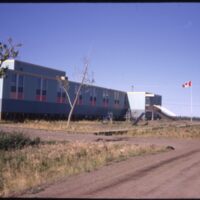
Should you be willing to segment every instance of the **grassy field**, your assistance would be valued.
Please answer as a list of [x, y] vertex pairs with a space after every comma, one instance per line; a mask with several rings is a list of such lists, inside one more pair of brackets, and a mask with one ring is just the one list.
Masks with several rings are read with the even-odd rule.
[[188, 123], [184, 124], [173, 123], [175, 124], [164, 124], [166, 125], [158, 124], [157, 126], [153, 125], [155, 126], [137, 127], [135, 127], [128, 131], [128, 135], [134, 136], [157, 137], [162, 137], [181, 138], [200, 138], [200, 123], [192, 124]]
[[165, 147], [150, 145], [131, 145], [115, 144], [111, 142], [106, 143], [102, 142], [94, 143], [86, 143], [76, 142], [72, 143], [66, 142], [53, 142], [45, 143], [40, 141], [36, 146], [35, 143], [29, 143], [29, 145], [20, 146], [16, 144], [16, 148], [12, 148], [7, 150], [0, 149], [0, 196], [3, 197], [9, 196], [13, 194], [45, 183], [49, 183], [64, 176], [77, 174], [83, 172], [88, 172], [104, 165], [108, 164], [113, 161], [118, 161], [126, 159], [131, 156], [134, 156], [158, 152], [167, 151]]
[[92, 133], [98, 131], [114, 130], [121, 129], [127, 129], [128, 131], [126, 134], [133, 136], [146, 136], [144, 137], [153, 136], [171, 137], [182, 138], [196, 138], [200, 137], [200, 122], [193, 122], [191, 125], [190, 121], [183, 120], [177, 121], [167, 121], [163, 120], [151, 121], [145, 122], [147, 121], [140, 122], [137, 126], [133, 126], [130, 122], [123, 121], [104, 124], [100, 121], [81, 121], [71, 122], [71, 126], [67, 129], [66, 125], [66, 121], [46, 121], [42, 120], [38, 121], [37, 120], [33, 121], [28, 120], [23, 123], [6, 123], [10, 126], [15, 126], [23, 128], [27, 128], [38, 129], [53, 131], [62, 131], [68, 133]]
[[120, 122], [107, 123], [105, 124], [101, 122], [103, 121], [84, 121], [86, 120], [78, 121], [72, 121], [70, 126], [71, 127], [67, 128], [67, 122], [63, 120], [57, 121], [34, 120], [33, 120], [28, 120], [22, 123], [4, 122], [2, 120], [1, 124], [6, 124], [10, 126], [15, 126], [23, 128], [28, 128], [45, 130], [56, 131], [63, 131], [75, 133], [75, 132], [84, 133], [89, 133], [95, 131], [112, 129], [121, 128], [129, 128], [133, 126], [129, 123], [120, 121]]
[[[31, 139], [26, 136], [19, 133], [8, 134], [1, 132], [0, 135], [0, 196], [5, 197], [17, 192], [32, 188], [42, 184], [51, 182], [64, 176], [68, 176], [84, 172], [88, 172], [102, 166], [114, 161], [119, 161], [127, 158], [131, 156], [141, 155], [151, 153], [166, 151], [166, 148], [152, 145], [128, 145], [110, 142], [99, 142], [87, 143], [75, 142], [71, 143], [67, 142], [57, 142], [53, 141], [49, 142], [44, 142], [40, 140], [40, 138]], [[80, 132], [85, 133], [91, 133], [98, 130], [108, 130], [120, 128], [125, 128], [129, 131], [124, 135], [135, 136], [152, 137], [152, 136], [180, 138], [200, 138], [200, 123], [194, 123], [192, 124], [188, 121], [166, 121], [142, 122], [135, 126], [127, 122], [115, 122], [112, 124], [103, 124], [99, 121], [80, 121], [78, 122], [72, 122], [70, 129], [70, 133]], [[10, 126], [15, 126], [23, 128], [28, 128], [61, 131], [69, 133], [66, 129], [66, 121], [56, 121], [52, 122], [46, 121], [27, 121], [24, 123], [19, 123], [1, 122], [1, 124], [6, 124]]]

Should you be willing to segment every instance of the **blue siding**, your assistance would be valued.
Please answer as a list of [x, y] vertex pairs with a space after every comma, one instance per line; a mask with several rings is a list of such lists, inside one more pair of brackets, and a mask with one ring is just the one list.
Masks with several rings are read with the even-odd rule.
[[[57, 75], [61, 76], [65, 76], [65, 72], [60, 71], [31, 64], [19, 61], [15, 61], [14, 70], [10, 69], [7, 74], [6, 78], [4, 80], [4, 84], [0, 84], [3, 86], [2, 107], [2, 113], [19, 113], [42, 114], [63, 114], [68, 115], [70, 107], [68, 102], [62, 103], [57, 103], [57, 95], [58, 83], [55, 78]], [[95, 86], [83, 86], [81, 90], [82, 100], [82, 105], [76, 105], [73, 114], [76, 116], [95, 117], [101, 117], [106, 116], [108, 112], [112, 112], [115, 118], [124, 116], [128, 107], [124, 105], [125, 98], [127, 98], [126, 92], [109, 89]], [[11, 98], [11, 82], [13, 74], [19, 74], [23, 75], [24, 79], [23, 88], [23, 99], [15, 99]], [[46, 97], [46, 101], [38, 101], [36, 95], [37, 95], [36, 91], [38, 88], [38, 78], [45, 79], [47, 80]], [[79, 88], [79, 83], [75, 82], [69, 81], [69, 94], [73, 102], [75, 96], [75, 88]], [[109, 103], [107, 107], [103, 107], [103, 93], [105, 90], [108, 91], [109, 97]], [[119, 94], [119, 104], [116, 108], [114, 96], [116, 92], [120, 93]], [[91, 95], [96, 97], [96, 105], [91, 105], [90, 99]], [[93, 90], [96, 90], [94, 95]]]
[[55, 77], [55, 75], [61, 76], [65, 76], [65, 72], [63, 71], [58, 70], [50, 68], [49, 68], [42, 66], [33, 64], [20, 61], [16, 60], [15, 61], [15, 70], [31, 73], [36, 74], [40, 74], [38, 75], [44, 76], [48, 75], [50, 77]]
[[69, 112], [69, 105], [64, 104], [60, 104], [43, 102], [34, 102], [22, 100], [4, 99], [2, 102], [4, 112], [19, 113], [31, 113], [40, 114], [38, 113], [45, 114], [65, 114]]

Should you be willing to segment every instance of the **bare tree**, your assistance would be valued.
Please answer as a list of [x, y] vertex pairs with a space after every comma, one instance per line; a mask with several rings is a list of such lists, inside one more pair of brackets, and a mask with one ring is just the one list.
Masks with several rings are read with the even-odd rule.
[[[70, 98], [68, 90], [69, 90], [69, 88], [68, 79], [66, 77], [60, 76], [62, 77], [57, 76], [57, 79], [60, 84], [64, 90], [66, 94], [68, 101], [70, 105], [70, 111], [68, 116], [67, 127], [68, 128], [70, 124], [71, 118], [76, 104], [79, 97], [80, 92], [82, 87], [83, 87], [83, 85], [91, 81], [89, 79], [87, 76], [88, 74], [88, 68], [89, 62], [87, 58], [85, 58], [84, 61], [84, 65], [83, 72], [80, 84], [79, 85], [77, 92], [75, 94], [75, 98], [73, 102], [72, 101]], [[92, 84], [94, 81], [94, 79], [92, 79]]]
[[5, 61], [10, 58], [14, 58], [18, 56], [19, 51], [15, 49], [18, 47], [21, 47], [22, 45], [23, 44], [18, 44], [14, 45], [12, 39], [13, 38], [8, 38], [8, 44], [3, 44], [5, 43], [0, 42], [0, 77], [3, 77], [5, 74], [7, 70], [7, 67], [2, 67], [4, 61]]

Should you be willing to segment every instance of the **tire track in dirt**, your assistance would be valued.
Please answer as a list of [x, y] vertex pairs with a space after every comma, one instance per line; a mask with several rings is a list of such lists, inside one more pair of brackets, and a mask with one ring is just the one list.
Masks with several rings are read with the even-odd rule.
[[[181, 166], [180, 167], [180, 171], [171, 176], [167, 178], [166, 178], [168, 173], [169, 173], [168, 171], [170, 171], [174, 168], [167, 169], [169, 170], [166, 172], [164, 172], [163, 171], [162, 176], [167, 175], [163, 178], [160, 178], [159, 183], [159, 185], [157, 182], [157, 186], [154, 186], [150, 185], [150, 188], [142, 194], [144, 195], [142, 196], [148, 197], [150, 194], [150, 196], [158, 191], [162, 191], [163, 186], [168, 185], [169, 185], [176, 180], [177, 180], [177, 177], [180, 177], [184, 175], [189, 171], [187, 170], [190, 170], [196, 167], [199, 167], [200, 170], [200, 160], [197, 161], [193, 163], [192, 164], [190, 160], [189, 159], [188, 164], [185, 168], [184, 166], [181, 170]], [[182, 161], [179, 165], [182, 165], [183, 165]], [[186, 164], [185, 162], [184, 164]]]
[[[199, 169], [200, 159], [198, 151], [197, 153], [193, 154], [182, 159], [179, 159], [178, 162], [172, 162], [162, 166], [156, 170], [152, 170], [152, 171], [146, 174], [146, 176], [141, 176], [140, 178], [128, 181], [110, 188], [91, 194], [87, 193], [87, 195], [82, 195], [85, 197], [98, 197], [105, 198], [103, 197], [131, 198], [156, 198], [165, 197], [172, 198], [179, 197], [183, 198], [185, 193], [187, 197], [200, 197], [200, 192], [196, 185], [192, 186], [193, 182], [189, 179], [195, 174], [195, 178], [197, 183], [199, 183], [200, 179], [196, 177], [199, 177], [200, 167]], [[181, 183], [187, 183], [190, 182], [189, 189], [185, 190]], [[189, 174], [187, 173], [190, 168], [191, 173]], [[156, 190], [151, 190], [154, 188]], [[196, 190], [194, 189], [196, 186]], [[171, 174], [170, 172], [171, 169]]]
[[200, 192], [199, 188], [200, 182], [199, 176], [200, 172], [200, 166], [199, 164], [200, 162], [199, 162], [189, 168], [183, 172], [178, 173], [170, 179], [170, 178], [162, 185], [156, 189], [146, 194], [144, 193], [143, 192], [142, 197], [154, 197], [158, 198], [162, 197], [171, 198], [187, 198], [185, 197], [191, 198], [195, 198], [200, 196]]
[[91, 195], [100, 192], [104, 190], [107, 190], [117, 186], [118, 185], [123, 184], [123, 183], [131, 181], [136, 180], [145, 176], [149, 173], [153, 172], [152, 171], [157, 169], [165, 165], [167, 165], [175, 161], [177, 161], [181, 159], [185, 159], [185, 158], [200, 152], [200, 149], [196, 149], [198, 150], [193, 150], [189, 152], [174, 157], [163, 161], [157, 164], [154, 164], [144, 168], [140, 170], [135, 171], [132, 173], [127, 174], [121, 178], [117, 179], [117, 180], [112, 182], [107, 185], [102, 186], [104, 187], [98, 188], [96, 189], [91, 191], [84, 194], [82, 195]]

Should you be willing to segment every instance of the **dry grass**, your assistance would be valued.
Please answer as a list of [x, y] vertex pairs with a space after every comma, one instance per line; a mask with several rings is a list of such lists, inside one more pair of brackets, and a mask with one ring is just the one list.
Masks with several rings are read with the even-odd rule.
[[84, 120], [80, 121], [72, 121], [69, 128], [67, 128], [67, 121], [63, 120], [57, 121], [35, 120], [27, 120], [23, 123], [14, 123], [10, 122], [9, 125], [10, 127], [15, 126], [23, 128], [27, 128], [38, 129], [53, 131], [62, 131], [71, 132], [76, 133], [74, 132], [83, 133], [91, 133], [95, 131], [99, 131], [110, 130], [118, 128], [127, 128], [133, 126], [129, 123], [125, 122], [113, 122], [112, 124], [108, 123], [107, 124], [103, 124], [102, 121], [88, 121]]
[[117, 161], [128, 158], [128, 157], [142, 154], [166, 151], [167, 148], [153, 145], [127, 145], [101, 142], [97, 143], [85, 143], [76, 142], [72, 143], [61, 143], [40, 145], [36, 148], [31, 146], [24, 149], [12, 151], [0, 151], [0, 196], [6, 197], [14, 193], [22, 191], [42, 184], [51, 182], [65, 175], [71, 175], [86, 171], [88, 172], [113, 161]]
[[128, 131], [128, 135], [135, 136], [145, 136], [150, 137], [154, 136], [178, 138], [199, 138], [200, 136], [200, 125], [198, 124], [188, 125], [190, 124], [180, 125], [175, 124], [169, 125], [170, 124], [162, 126], [163, 125], [146, 127], [136, 127], [131, 130]]
[[87, 120], [79, 121], [75, 121], [71, 122], [71, 126], [67, 129], [66, 125], [66, 121], [53, 121], [37, 120], [33, 121], [29, 120], [22, 123], [7, 123], [7, 125], [15, 127], [27, 128], [40, 129], [52, 131], [62, 131], [68, 133], [90, 133], [116, 130], [119, 129], [128, 129], [128, 135], [137, 136], [146, 136], [144, 137], [151, 136], [171, 137], [182, 138], [198, 138], [200, 135], [200, 122], [195, 121], [191, 125], [190, 121], [183, 121], [185, 120], [176, 121], [162, 120], [143, 122], [142, 121], [136, 126], [134, 126], [129, 122], [122, 121], [118, 122], [113, 122], [113, 124], [104, 124], [100, 121], [85, 121]]

